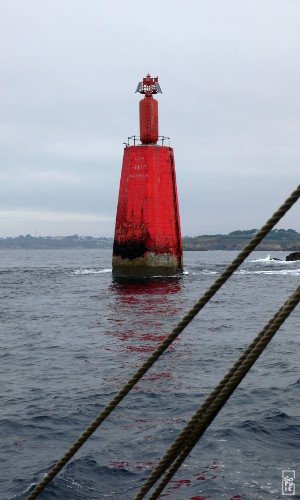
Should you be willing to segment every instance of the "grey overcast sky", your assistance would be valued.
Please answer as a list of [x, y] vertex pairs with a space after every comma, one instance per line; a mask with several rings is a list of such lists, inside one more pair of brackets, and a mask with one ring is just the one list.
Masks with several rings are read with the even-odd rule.
[[[148, 73], [159, 78], [163, 94], [159, 96], [159, 133], [170, 137], [175, 156], [182, 235], [225, 233], [238, 229], [259, 228], [299, 184], [300, 160], [300, 1], [293, 0], [153, 0], [149, 3], [138, 0], [0, 0], [0, 236], [35, 235], [67, 235], [71, 234], [113, 236], [124, 143], [129, 135], [139, 134], [138, 105], [140, 94], [135, 94], [136, 84]], [[298, 203], [277, 227], [300, 229], [300, 207]]]

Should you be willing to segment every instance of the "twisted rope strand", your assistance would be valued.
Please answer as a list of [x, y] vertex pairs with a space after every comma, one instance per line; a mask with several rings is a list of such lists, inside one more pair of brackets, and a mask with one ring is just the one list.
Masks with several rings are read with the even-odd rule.
[[300, 301], [300, 285], [296, 290], [251, 343], [238, 360], [204, 402], [178, 436], [147, 480], [136, 496], [134, 500], [141, 500], [150, 489], [164, 473], [173, 461], [176, 460], [167, 473], [150, 498], [150, 500], [156, 499], [186, 458], [237, 387], [266, 347], [282, 324], [291, 313]]
[[[199, 420], [203, 414], [207, 410], [223, 388], [242, 363], [250, 353], [258, 340], [267, 330], [273, 321], [271, 319], [256, 338], [252, 342], [235, 363], [217, 386], [213, 390], [201, 405], [201, 411], [194, 414], [184, 428], [175, 439], [169, 448], [159, 462], [143, 486], [143, 493], [149, 490], [162, 474], [158, 472], [158, 469], [164, 473], [176, 458], [180, 449], [184, 450], [188, 444], [186, 441], [187, 437], [192, 435]], [[137, 500], [138, 496], [134, 498]]]
[[220, 408], [218, 407], [212, 410], [210, 415], [207, 415], [206, 421], [200, 420], [197, 426], [196, 426], [194, 435], [190, 438], [180, 453], [176, 461], [169, 470], [163, 479], [149, 499], [149, 500], [153, 500], [157, 499], [164, 488], [169, 482], [177, 471], [186, 458], [190, 453], [201, 437], [222, 408], [231, 395], [253, 365], [277, 331], [281, 325], [300, 301], [300, 286], [291, 298], [294, 303], [290, 303], [290, 306], [287, 305], [286, 311], [288, 311], [286, 317], [282, 307], [279, 314], [283, 314], [282, 318], [279, 318], [279, 325], [275, 320], [275, 314], [274, 320], [270, 326], [270, 331], [266, 333], [266, 337], [262, 341], [261, 345], [257, 346], [257, 350], [253, 352], [254, 359], [250, 361], [251, 365], [247, 368], [243, 376], [243, 373], [239, 379], [232, 382], [234, 386], [228, 395], [225, 394], [224, 401]]
[[177, 337], [216, 293], [267, 234], [279, 221], [296, 202], [300, 195], [300, 184], [296, 189], [266, 223], [256, 234], [214, 283], [192, 308], [177, 325], [167, 337], [129, 380], [118, 393], [104, 409], [86, 429], [78, 439], [35, 488], [27, 498], [27, 500], [34, 500], [45, 488], [89, 438], [144, 375]]

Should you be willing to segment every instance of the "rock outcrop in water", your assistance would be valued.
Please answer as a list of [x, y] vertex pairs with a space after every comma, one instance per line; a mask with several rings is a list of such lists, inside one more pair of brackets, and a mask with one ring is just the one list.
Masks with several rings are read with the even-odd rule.
[[[300, 252], [294, 252], [286, 256], [285, 261], [296, 261], [300, 260]], [[270, 259], [273, 260], [278, 261], [282, 261], [283, 260], [275, 257], [274, 257]]]
[[294, 252], [292, 253], [287, 256], [285, 260], [288, 261], [295, 261], [300, 260], [300, 252]]

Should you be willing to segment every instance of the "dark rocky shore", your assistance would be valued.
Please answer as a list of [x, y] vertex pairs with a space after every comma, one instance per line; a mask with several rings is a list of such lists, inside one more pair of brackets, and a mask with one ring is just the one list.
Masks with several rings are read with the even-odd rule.
[[[286, 256], [285, 261], [300, 261], [300, 252], [294, 252]], [[282, 261], [282, 259], [277, 258], [273, 257], [275, 258], [271, 258], [271, 260]]]

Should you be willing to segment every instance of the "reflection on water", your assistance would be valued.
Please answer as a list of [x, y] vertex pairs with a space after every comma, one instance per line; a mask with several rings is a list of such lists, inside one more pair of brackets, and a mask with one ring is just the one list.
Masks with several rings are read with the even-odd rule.
[[[183, 295], [178, 293], [181, 289], [181, 277], [165, 278], [158, 279], [126, 281], [114, 280], [110, 287], [110, 307], [107, 313], [108, 327], [105, 331], [105, 335], [109, 336], [116, 349], [116, 357], [119, 363], [119, 367], [125, 367], [130, 363], [137, 367], [149, 356], [171, 331], [182, 314], [183, 302]], [[161, 372], [162, 364], [159, 369], [150, 373], [148, 382], [161, 381], [171, 377], [169, 365], [165, 363]], [[169, 348], [170, 352], [175, 350], [174, 344]]]
[[159, 294], [163, 295], [171, 293], [177, 293], [180, 289], [180, 282], [183, 276], [169, 277], [170, 278], [165, 277], [149, 279], [140, 280], [136, 279], [124, 279], [117, 278], [113, 276], [111, 288], [112, 292], [116, 291], [121, 293], [128, 294], [132, 293], [135, 294]]
[[142, 282], [122, 282], [114, 281], [110, 287], [114, 300], [112, 309], [118, 318], [125, 316], [131, 318], [131, 320], [145, 321], [145, 325], [149, 325], [150, 316], [157, 317], [158, 311], [160, 319], [164, 319], [179, 312], [181, 301], [176, 295], [180, 290], [180, 278], [178, 278], [146, 281]]

